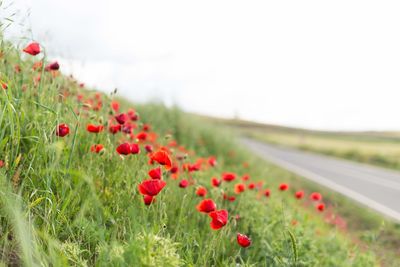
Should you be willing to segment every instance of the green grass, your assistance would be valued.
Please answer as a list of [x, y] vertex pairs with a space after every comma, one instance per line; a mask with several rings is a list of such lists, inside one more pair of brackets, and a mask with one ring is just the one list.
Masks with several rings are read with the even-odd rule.
[[[184, 189], [178, 187], [179, 180], [174, 180], [166, 170], [163, 175], [168, 184], [150, 206], [145, 206], [137, 188], [139, 183], [147, 178], [147, 172], [152, 168], [142, 146], [142, 153], [121, 158], [115, 151], [118, 142], [130, 139], [125, 134], [110, 135], [107, 130], [99, 134], [88, 133], [85, 128], [88, 123], [107, 124], [111, 112], [110, 103], [114, 97], [101, 94], [102, 108], [96, 111], [76, 100], [79, 93], [92, 100], [97, 92], [81, 87], [71, 78], [39, 70], [32, 70], [32, 64], [41, 58], [24, 55], [9, 43], [1, 40], [0, 79], [9, 85], [7, 90], [0, 89], [0, 159], [6, 163], [0, 170], [0, 258], [3, 265], [45, 266], [286, 266], [377, 266], [384, 257], [364, 248], [345, 233], [324, 220], [325, 213], [318, 213], [308, 200], [296, 200], [293, 195], [299, 177], [266, 163], [241, 148], [230, 133], [174, 108], [169, 109], [159, 104], [133, 105], [121, 99], [121, 110], [125, 111], [132, 106], [140, 113], [139, 127], [144, 123], [149, 123], [158, 135], [157, 143], [166, 146], [174, 139], [188, 151], [183, 163], [193, 163], [200, 157], [216, 156], [219, 164], [214, 168], [203, 166], [202, 171], [191, 173], [181, 172], [180, 178], [191, 178], [196, 184]], [[219, 176], [225, 171], [235, 172], [240, 176], [248, 173], [254, 182], [263, 181], [263, 189], [270, 188], [273, 195], [268, 199], [259, 192], [247, 190], [239, 195], [234, 202], [223, 201], [222, 192], [233, 195], [233, 183], [223, 183], [222, 188], [211, 188], [210, 177]], [[197, 211], [195, 207], [202, 199], [194, 194], [198, 184], [208, 188], [208, 198], [212, 198], [220, 208], [229, 210], [229, 223], [219, 231], [211, 230], [208, 216]], [[235, 242], [237, 231], [252, 237], [252, 245], [244, 250]], [[72, 131], [64, 139], [55, 135], [56, 125], [66, 122]], [[90, 153], [90, 145], [102, 143], [106, 149], [100, 154]], [[282, 181], [292, 184], [289, 191], [279, 193], [278, 186]], [[22, 68], [21, 74], [14, 71], [16, 63]], [[40, 72], [41, 82], [33, 82]], [[173, 156], [178, 154], [178, 148], [173, 148]]]
[[314, 152], [378, 166], [395, 169], [400, 169], [400, 135], [396, 132], [336, 132], [316, 131], [301, 129], [278, 126], [261, 124], [247, 121], [236, 120], [210, 119], [216, 121], [234, 128], [236, 130], [240, 131], [240, 133], [264, 142], [286, 146]]

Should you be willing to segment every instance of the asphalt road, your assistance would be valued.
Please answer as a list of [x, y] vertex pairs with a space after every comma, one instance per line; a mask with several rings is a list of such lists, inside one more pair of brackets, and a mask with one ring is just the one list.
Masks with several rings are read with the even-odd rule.
[[243, 137], [242, 141], [248, 148], [263, 158], [273, 163], [324, 186], [336, 191], [361, 203], [379, 212], [400, 222], [400, 172], [394, 171], [330, 157], [313, 153], [263, 143]]

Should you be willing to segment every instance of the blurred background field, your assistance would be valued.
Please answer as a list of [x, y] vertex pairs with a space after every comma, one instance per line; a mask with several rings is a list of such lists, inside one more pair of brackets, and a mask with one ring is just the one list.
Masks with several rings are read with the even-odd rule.
[[362, 132], [318, 131], [280, 126], [258, 123], [236, 119], [219, 119], [210, 117], [209, 120], [216, 122], [221, 123], [238, 131], [243, 135], [265, 142], [299, 149], [347, 159], [355, 161], [393, 169], [400, 169], [400, 132], [386, 132], [370, 131]]

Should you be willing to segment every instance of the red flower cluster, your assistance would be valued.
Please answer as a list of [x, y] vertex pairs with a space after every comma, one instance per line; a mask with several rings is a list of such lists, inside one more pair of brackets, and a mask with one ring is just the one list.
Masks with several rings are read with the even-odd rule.
[[[221, 163], [217, 164], [216, 156], [209, 156], [202, 158], [194, 158], [195, 154], [181, 145], [168, 134], [162, 143], [157, 141], [158, 135], [152, 131], [152, 125], [140, 122], [138, 113], [133, 109], [123, 112], [120, 104], [116, 101], [111, 101], [111, 106], [102, 104], [104, 100], [101, 94], [87, 97], [79, 93], [76, 97], [80, 107], [79, 114], [88, 118], [99, 118], [96, 124], [86, 124], [86, 132], [99, 134], [91, 136], [97, 142], [90, 146], [91, 156], [100, 153], [104, 156], [114, 156], [121, 160], [132, 161], [144, 158], [148, 160], [147, 177], [137, 183], [140, 200], [147, 206], [156, 202], [157, 195], [161, 193], [168, 183], [173, 183], [183, 189], [184, 194], [201, 197], [201, 201], [195, 207], [199, 213], [197, 216], [205, 216], [205, 212], [211, 220], [210, 225], [211, 229], [218, 230], [226, 226], [229, 220], [229, 212], [237, 212], [235, 208], [242, 198], [254, 195], [261, 201], [270, 201], [272, 191], [289, 191], [293, 189], [286, 183], [281, 183], [277, 186], [273, 184], [266, 188], [262, 182], [254, 180], [249, 174], [237, 173], [229, 171], [220, 172], [220, 178], [212, 177], [210, 182], [205, 184], [197, 180], [198, 174], [208, 170], [214, 174], [219, 170]], [[317, 211], [323, 212], [325, 208], [321, 194], [316, 192], [311, 193], [308, 200], [303, 190], [294, 191], [289, 195], [299, 200], [304, 199], [312, 202]], [[236, 239], [239, 246], [245, 248], [251, 246], [252, 242], [249, 237], [241, 233], [237, 233]], [[66, 123], [56, 125], [55, 134], [59, 137], [66, 137], [70, 132], [70, 128]], [[41, 51], [39, 44], [31, 43], [23, 51], [31, 55], [38, 55]], [[46, 76], [55, 75], [60, 67], [57, 61], [45, 65], [45, 70], [51, 71]], [[95, 112], [103, 110], [107, 117], [103, 123], [103, 116], [92, 116], [91, 112]], [[33, 71], [43, 70], [43, 60], [34, 64]], [[239, 226], [245, 218], [235, 214], [234, 224]], [[108, 145], [111, 141], [118, 146], [106, 150], [103, 145]], [[133, 157], [127, 156], [133, 154], [140, 154], [142, 146], [146, 153]], [[105, 134], [111, 135], [106, 139], [102, 139], [103, 144], [98, 143]], [[250, 168], [249, 163], [243, 163], [243, 167]], [[287, 197], [287, 194], [283, 193], [277, 197]], [[235, 157], [234, 150], [230, 156]], [[219, 197], [212, 199], [216, 193]], [[102, 133], [105, 126], [107, 131]], [[174, 187], [169, 190], [178, 190]], [[39, 75], [37, 81], [41, 80]]]
[[138, 154], [140, 153], [140, 148], [138, 144], [134, 143], [131, 144], [127, 143], [122, 143], [124, 144], [120, 144], [116, 149], [117, 153], [121, 155]]

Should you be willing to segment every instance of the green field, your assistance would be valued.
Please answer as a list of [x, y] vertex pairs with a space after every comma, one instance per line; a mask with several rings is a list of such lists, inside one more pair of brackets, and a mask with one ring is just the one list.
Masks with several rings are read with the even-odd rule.
[[387, 168], [400, 169], [400, 133], [396, 132], [336, 132], [316, 131], [278, 126], [262, 124], [246, 121], [236, 120], [210, 119], [216, 121], [234, 128], [242, 134], [264, 142], [286, 146], [342, 158]]
[[[364, 229], [354, 228], [355, 218], [344, 224], [341, 206], [357, 207], [331, 193], [306, 182], [301, 178], [261, 160], [240, 147], [231, 133], [192, 115], [186, 114], [175, 108], [169, 109], [159, 104], [136, 105], [117, 98], [115, 94], [108, 95], [85, 88], [72, 78], [63, 76], [57, 71], [46, 71], [47, 59], [41, 55], [29, 56], [2, 39], [0, 49], [0, 79], [3, 87], [0, 91], [0, 259], [3, 266], [274, 266], [377, 266], [384, 264], [393, 266], [399, 263], [394, 250], [386, 251], [380, 240], [381, 236], [394, 233], [394, 225], [382, 226], [384, 220], [373, 217], [368, 219]], [[199, 187], [207, 188], [206, 198], [215, 201], [218, 210], [225, 210], [229, 213], [227, 222], [218, 217], [216, 223], [222, 228], [215, 230], [210, 227], [211, 216], [197, 211], [196, 206], [205, 198], [196, 194]], [[159, 166], [162, 171], [162, 181], [167, 184], [155, 197], [155, 201], [145, 206], [143, 192], [137, 188], [145, 181], [151, 180], [147, 172]], [[139, 144], [140, 153], [122, 156], [115, 150], [122, 143]], [[221, 178], [225, 172], [234, 172], [237, 176], [233, 182], [222, 182], [221, 187], [212, 187], [211, 177]], [[322, 213], [316, 209], [317, 204], [309, 199], [309, 194], [316, 190], [321, 191], [326, 208]], [[117, 125], [115, 115], [129, 113], [129, 122], [124, 122], [121, 130], [111, 133], [108, 127]], [[245, 249], [236, 242], [237, 232], [251, 237], [251, 245]], [[164, 151], [172, 161], [171, 167], [166, 159], [156, 160], [155, 151]], [[88, 124], [100, 125], [105, 128], [97, 133], [87, 131]], [[60, 124], [69, 125], [69, 133], [61, 137]], [[302, 188], [305, 192], [304, 199], [296, 199], [293, 194]], [[92, 151], [92, 146], [101, 144], [105, 147], [98, 153]], [[288, 191], [280, 191], [279, 187], [283, 182], [289, 185]], [[184, 189], [178, 185], [185, 179], [190, 185]], [[217, 158], [217, 166], [209, 162], [210, 156]], [[237, 192], [238, 184], [244, 184], [244, 192]], [[154, 152], [146, 152], [146, 145], [152, 146]], [[251, 177], [246, 182], [239, 178], [245, 175]], [[257, 186], [252, 190], [248, 188], [253, 182]], [[269, 197], [264, 196], [267, 189], [272, 193]], [[121, 105], [117, 112], [116, 101]], [[155, 188], [150, 187], [147, 195]]]

